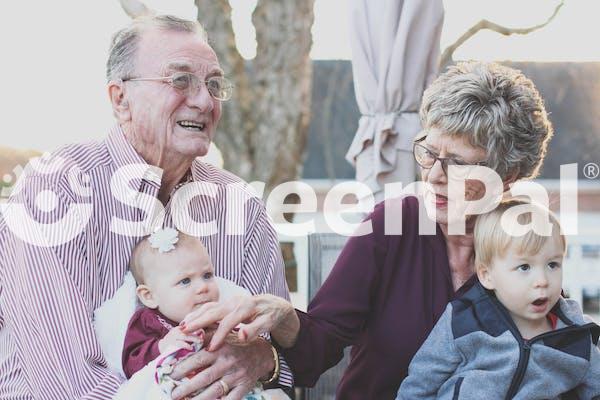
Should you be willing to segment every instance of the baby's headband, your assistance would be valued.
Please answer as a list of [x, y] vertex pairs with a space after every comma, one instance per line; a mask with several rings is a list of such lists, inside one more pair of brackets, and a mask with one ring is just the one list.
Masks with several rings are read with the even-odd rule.
[[165, 253], [175, 249], [175, 245], [179, 239], [179, 232], [172, 228], [160, 228], [150, 235], [148, 239], [150, 243], [151, 247], [157, 249], [159, 253]]

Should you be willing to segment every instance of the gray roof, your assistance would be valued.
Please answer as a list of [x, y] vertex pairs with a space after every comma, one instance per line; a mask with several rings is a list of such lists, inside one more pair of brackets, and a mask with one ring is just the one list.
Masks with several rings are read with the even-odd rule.
[[[542, 178], [555, 179], [559, 178], [559, 168], [561, 164], [579, 163], [580, 179], [583, 165], [589, 162], [600, 163], [600, 63], [564, 63], [504, 62], [503, 64], [519, 69], [534, 82], [544, 99], [555, 129], [555, 136], [551, 141], [547, 157], [541, 173]], [[344, 157], [356, 130], [360, 114], [357, 107], [353, 87], [351, 62], [342, 60], [314, 61], [312, 109], [310, 129], [304, 165], [303, 179], [323, 179], [327, 178], [348, 179], [354, 178], [354, 169], [347, 162]]]

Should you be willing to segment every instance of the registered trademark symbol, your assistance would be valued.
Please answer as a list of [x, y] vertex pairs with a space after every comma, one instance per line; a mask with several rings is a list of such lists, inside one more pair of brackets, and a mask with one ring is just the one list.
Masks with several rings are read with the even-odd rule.
[[600, 167], [595, 163], [587, 163], [583, 168], [583, 173], [585, 177], [589, 179], [593, 179], [597, 178], [600, 174]]

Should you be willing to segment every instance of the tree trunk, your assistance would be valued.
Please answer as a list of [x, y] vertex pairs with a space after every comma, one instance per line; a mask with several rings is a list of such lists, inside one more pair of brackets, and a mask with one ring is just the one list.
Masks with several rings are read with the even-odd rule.
[[312, 43], [311, 29], [313, 22], [313, 0], [290, 1], [272, 0], [259, 0], [253, 15], [258, 44], [257, 55], [248, 68], [235, 47], [235, 39], [231, 22], [231, 9], [227, 0], [196, 0], [198, 19], [206, 28], [211, 45], [216, 51], [225, 73], [233, 80], [236, 87], [233, 98], [223, 105], [223, 114], [215, 140], [223, 155], [225, 168], [248, 181], [258, 180], [266, 183], [265, 193], [280, 183], [297, 179], [300, 175], [310, 116], [310, 100], [312, 76], [312, 65], [309, 55]]
[[257, 123], [252, 136], [253, 153], [257, 179], [266, 177], [267, 189], [283, 182], [296, 179], [301, 172], [304, 151], [310, 118], [310, 100], [312, 76], [312, 64], [309, 55], [312, 44], [311, 28], [313, 23], [313, 0], [290, 1], [272, 0], [260, 0], [253, 14], [253, 21], [256, 28], [258, 48], [254, 66], [256, 81], [253, 86], [257, 88], [260, 95], [256, 97], [253, 106]]
[[234, 95], [231, 99], [223, 104], [223, 110], [215, 140], [224, 158], [225, 168], [247, 180], [252, 170], [252, 162], [249, 156], [247, 141], [246, 127], [249, 121], [247, 99], [249, 98], [247, 77], [244, 60], [237, 51], [231, 19], [231, 8], [228, 0], [196, 0], [195, 3], [198, 9], [197, 19], [205, 28], [209, 36], [209, 42], [217, 54], [221, 65], [227, 77], [232, 80], [235, 85]]

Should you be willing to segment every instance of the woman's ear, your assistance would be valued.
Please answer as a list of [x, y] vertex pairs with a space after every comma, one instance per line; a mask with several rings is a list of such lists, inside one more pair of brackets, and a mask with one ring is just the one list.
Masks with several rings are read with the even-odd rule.
[[136, 293], [142, 304], [148, 308], [153, 309], [158, 308], [158, 305], [153, 296], [149, 288], [146, 285], [142, 284], [137, 286]]
[[489, 290], [493, 290], [494, 288], [494, 283], [488, 266], [480, 264], [476, 266], [476, 270], [477, 276], [480, 282], [485, 288]]
[[114, 115], [119, 122], [125, 122], [131, 120], [131, 113], [129, 108], [129, 104], [125, 97], [124, 86], [123, 81], [110, 81], [108, 85], [108, 92], [109, 96], [112, 106]]
[[510, 189], [510, 185], [517, 181], [518, 177], [519, 171], [512, 171], [507, 177], [503, 179], [503, 188], [504, 192], [506, 192]]

